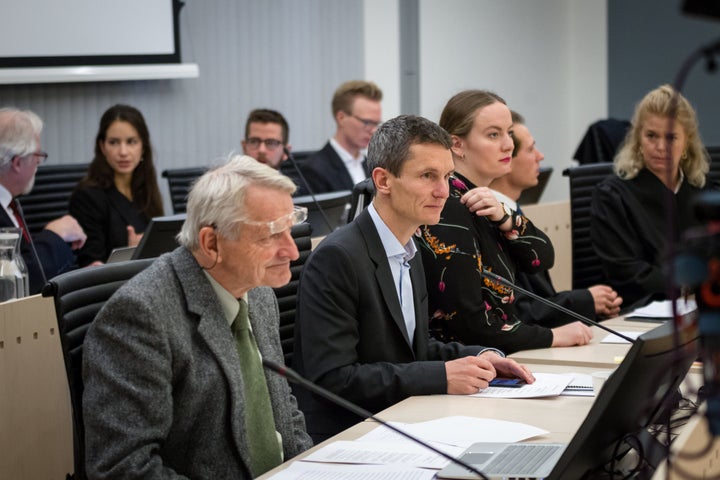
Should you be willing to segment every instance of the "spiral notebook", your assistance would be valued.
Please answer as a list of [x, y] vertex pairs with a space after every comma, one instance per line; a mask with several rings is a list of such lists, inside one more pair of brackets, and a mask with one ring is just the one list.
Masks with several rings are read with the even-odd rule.
[[561, 394], [564, 396], [595, 396], [593, 385], [592, 376], [588, 374], [580, 374], [574, 373], [574, 378], [565, 388]]

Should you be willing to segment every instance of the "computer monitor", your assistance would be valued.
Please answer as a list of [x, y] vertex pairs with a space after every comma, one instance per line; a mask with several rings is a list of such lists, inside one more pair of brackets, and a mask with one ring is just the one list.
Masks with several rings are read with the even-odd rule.
[[529, 205], [539, 203], [541, 197], [548, 183], [550, 177], [553, 171], [553, 167], [541, 167], [538, 177], [538, 183], [534, 186], [523, 190], [517, 202], [520, 205]]
[[333, 231], [340, 226], [347, 223], [347, 213], [352, 197], [352, 192], [348, 190], [341, 191], [315, 194], [315, 200], [311, 195], [296, 197], [292, 198], [296, 206], [305, 206], [308, 210], [308, 221], [312, 228], [312, 237], [324, 236]]
[[151, 219], [147, 227], [141, 240], [133, 253], [132, 259], [154, 258], [159, 256], [164, 253], [174, 250], [178, 245], [175, 237], [179, 232], [186, 218], [186, 214], [179, 214], [170, 216], [156, 217]]
[[667, 454], [665, 446], [656, 441], [647, 428], [658, 423], [670, 407], [669, 400], [673, 398], [691, 366], [698, 356], [699, 344], [695, 322], [689, 321], [675, 332], [674, 322], [667, 322], [640, 336], [631, 348], [623, 361], [604, 384], [587, 416], [552, 471], [549, 479], [584, 478], [585, 473], [598, 469], [612, 461], [614, 455], [627, 452], [631, 448], [637, 450], [641, 457], [650, 462], [650, 469], [654, 469]]

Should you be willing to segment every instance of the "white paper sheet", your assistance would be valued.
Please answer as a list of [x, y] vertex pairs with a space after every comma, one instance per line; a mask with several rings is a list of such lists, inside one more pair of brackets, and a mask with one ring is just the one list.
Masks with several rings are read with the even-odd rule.
[[[449, 463], [448, 459], [423, 446], [408, 440], [409, 441], [390, 441], [378, 442], [356, 441], [336, 441], [329, 444], [302, 459], [304, 461], [328, 463], [363, 464], [377, 464], [384, 465], [397, 464], [422, 468], [440, 469]], [[447, 445], [436, 447], [453, 457], [459, 457], [466, 447], [455, 447]]]
[[324, 464], [309, 462], [295, 461], [288, 468], [270, 477], [271, 480], [432, 480], [437, 471], [396, 465], [354, 465], [350, 468], [346, 465]]
[[[636, 309], [625, 316], [628, 318], [636, 317], [647, 318], [672, 318], [672, 303], [669, 299], [664, 301], [656, 301], [652, 302], [646, 306]], [[697, 309], [696, 303], [694, 299], [677, 299], [676, 305], [678, 313], [683, 315]]]
[[[549, 433], [547, 431], [534, 426], [521, 423], [485, 418], [462, 416], [450, 416], [428, 421], [406, 424], [392, 422], [393, 425], [401, 428], [408, 433], [441, 448], [436, 444], [443, 444], [467, 448], [475, 442], [494, 442], [513, 443]], [[356, 440], [366, 442], [405, 441], [406, 438], [382, 425]]]
[[[600, 343], [625, 344], [629, 344], [630, 342], [614, 334], [608, 334]], [[631, 331], [633, 332], [627, 331], [617, 331], [621, 334], [632, 339], [637, 339], [643, 332]]]
[[469, 395], [474, 397], [503, 398], [534, 398], [560, 395], [573, 378], [570, 374], [534, 373], [536, 381], [532, 384], [525, 385], [519, 388], [495, 387], [489, 387], [475, 394]]

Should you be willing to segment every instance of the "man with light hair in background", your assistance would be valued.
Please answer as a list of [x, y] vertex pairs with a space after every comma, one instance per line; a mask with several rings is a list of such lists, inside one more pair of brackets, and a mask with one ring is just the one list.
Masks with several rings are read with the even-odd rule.
[[321, 150], [312, 155], [302, 163], [302, 172], [307, 181], [310, 193], [301, 187], [301, 194], [331, 192], [352, 189], [355, 184], [369, 177], [365, 153], [371, 137], [380, 124], [382, 117], [381, 101], [383, 92], [374, 82], [353, 80], [341, 84], [335, 91], [332, 102], [332, 112], [336, 125], [336, 132]]

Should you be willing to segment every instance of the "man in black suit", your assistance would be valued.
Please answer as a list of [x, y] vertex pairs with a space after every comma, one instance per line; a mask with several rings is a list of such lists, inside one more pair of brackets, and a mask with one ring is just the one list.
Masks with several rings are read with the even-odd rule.
[[46, 280], [73, 267], [76, 261], [73, 250], [81, 248], [87, 237], [73, 216], [66, 215], [48, 223], [43, 230], [32, 238], [37, 255], [33, 251], [30, 237], [24, 224], [24, 219], [15, 197], [32, 191], [37, 166], [47, 157], [47, 153], [41, 151], [40, 137], [43, 125], [42, 121], [34, 112], [2, 107], [0, 111], [0, 207], [0, 227], [18, 227], [24, 231], [21, 247], [22, 256], [28, 269], [29, 285], [29, 294], [39, 293]]
[[[612, 288], [606, 285], [596, 285], [588, 288], [557, 292], [554, 287], [547, 270], [537, 274], [517, 273], [516, 283], [521, 287], [589, 318], [618, 316], [622, 299]], [[537, 184], [540, 166], [544, 156], [537, 148], [535, 140], [526, 126], [524, 118], [513, 110], [512, 115], [514, 127], [514, 146], [511, 172], [493, 181], [490, 186], [499, 200], [514, 210], [518, 209], [517, 201], [522, 191]], [[562, 313], [524, 295], [518, 294], [515, 305], [521, 319], [552, 328], [577, 320]]]
[[369, 172], [364, 152], [367, 147], [371, 137], [381, 123], [382, 113], [381, 107], [382, 91], [375, 83], [364, 81], [354, 80], [343, 83], [335, 91], [332, 102], [332, 112], [337, 126], [335, 134], [322, 149], [311, 156], [302, 163], [302, 171], [308, 186], [301, 185], [299, 195], [308, 195], [307, 186], [314, 193], [320, 193], [347, 190], [351, 190], [355, 184], [369, 177]]
[[[529, 371], [495, 349], [440, 342], [429, 337], [427, 292], [422, 264], [412, 237], [420, 225], [437, 223], [449, 193], [448, 178], [454, 167], [450, 149], [450, 137], [441, 127], [421, 117], [401, 116], [382, 124], [369, 144], [370, 165], [376, 192], [372, 204], [351, 223], [330, 234], [313, 252], [303, 269], [299, 289], [293, 365], [302, 375], [341, 396], [375, 413], [411, 395], [475, 393], [497, 375], [535, 381]], [[308, 431], [316, 442], [339, 432], [362, 419], [305, 392], [297, 391], [300, 405], [306, 416]]]

